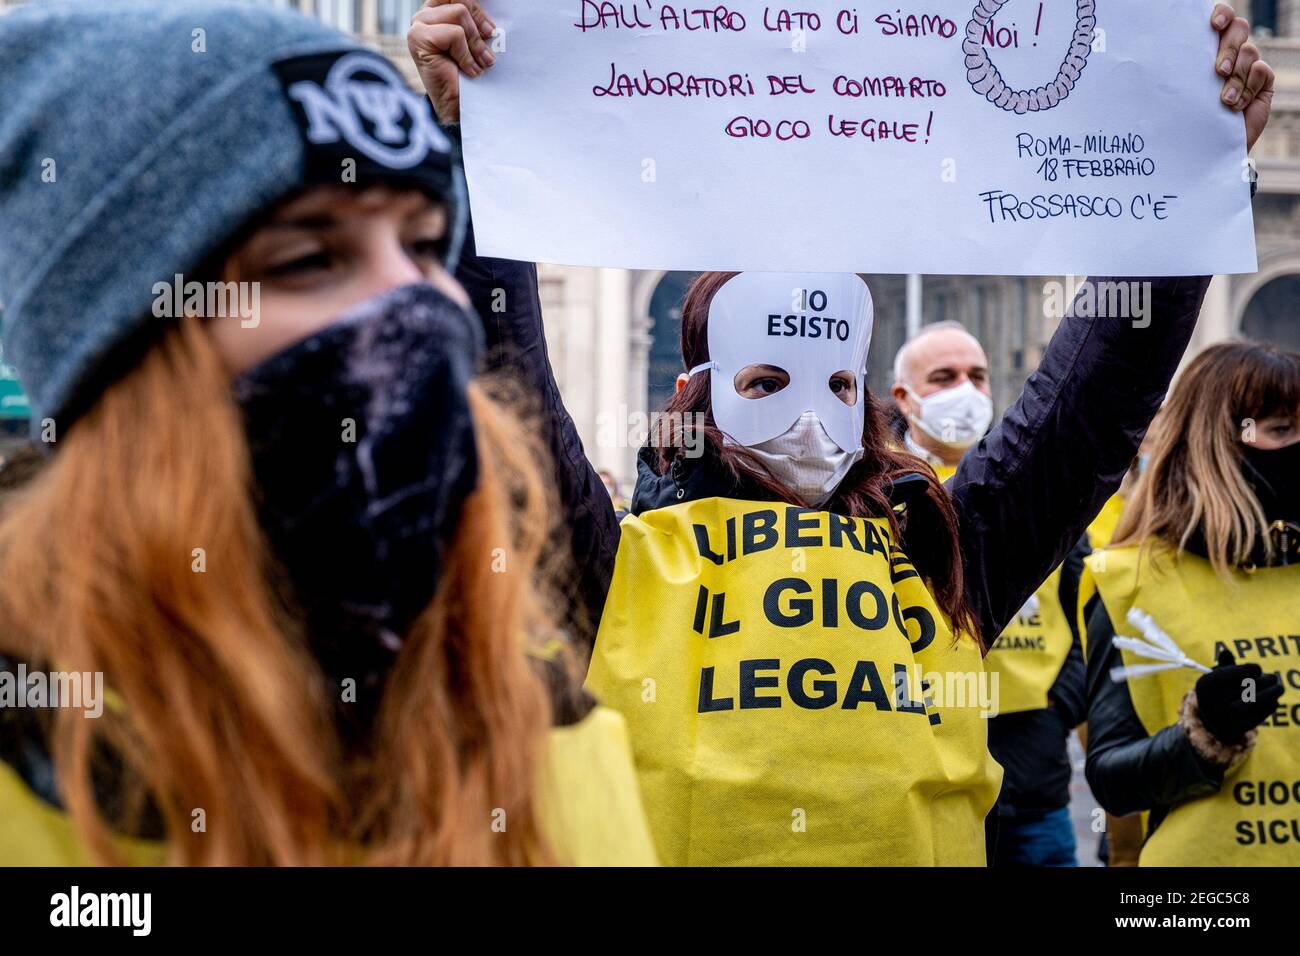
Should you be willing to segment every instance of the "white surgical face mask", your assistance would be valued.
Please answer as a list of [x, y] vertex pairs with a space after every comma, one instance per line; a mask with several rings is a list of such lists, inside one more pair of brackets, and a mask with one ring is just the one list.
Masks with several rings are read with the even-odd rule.
[[861, 444], [852, 452], [843, 451], [828, 435], [816, 413], [805, 411], [786, 433], [747, 448], [759, 458], [779, 481], [815, 507], [820, 508], [829, 500], [849, 470], [864, 454]]
[[967, 380], [959, 385], [921, 397], [909, 386], [904, 386], [921, 409], [919, 415], [909, 415], [911, 423], [940, 444], [952, 449], [965, 450], [981, 438], [992, 422], [993, 410], [991, 399]]

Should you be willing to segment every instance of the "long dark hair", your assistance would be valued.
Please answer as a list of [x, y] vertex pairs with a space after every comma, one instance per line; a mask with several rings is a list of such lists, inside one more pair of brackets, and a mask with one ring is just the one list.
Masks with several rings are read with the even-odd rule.
[[[938, 604], [957, 629], [971, 634], [987, 648], [985, 636], [978, 633], [965, 585], [957, 529], [957, 516], [951, 500], [931, 467], [924, 460], [891, 446], [885, 407], [859, 382], [865, 414], [862, 441], [865, 455], [850, 469], [826, 507], [838, 513], [858, 517], [887, 519], [897, 541], [912, 527], [908, 556], [927, 580]], [[809, 508], [809, 503], [776, 479], [758, 458], [740, 445], [726, 443], [712, 416], [709, 372], [693, 376], [668, 402], [662, 420], [671, 429], [672, 423], [691, 421], [687, 414], [703, 414], [706, 458], [724, 469], [738, 483], [747, 484], [772, 499]], [[708, 314], [712, 300], [725, 283], [739, 273], [704, 272], [695, 279], [684, 298], [681, 327], [681, 352], [686, 369], [708, 361]], [[912, 472], [926, 479], [925, 503], [929, 521], [905, 519], [901, 528], [890, 496], [892, 481]], [[666, 475], [686, 443], [664, 434], [656, 440], [658, 473]], [[908, 510], [920, 508], [920, 502], [914, 500]], [[928, 533], [918, 534], [923, 525]]]

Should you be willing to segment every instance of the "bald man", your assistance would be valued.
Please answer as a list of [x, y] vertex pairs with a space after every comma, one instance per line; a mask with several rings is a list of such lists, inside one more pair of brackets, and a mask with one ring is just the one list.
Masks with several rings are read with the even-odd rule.
[[902, 439], [908, 450], [929, 462], [942, 479], [951, 476], [965, 451], [981, 438], [992, 422], [993, 409], [986, 354], [979, 341], [957, 322], [941, 322], [925, 326], [898, 351], [894, 365], [895, 381], [891, 392], [906, 425]]

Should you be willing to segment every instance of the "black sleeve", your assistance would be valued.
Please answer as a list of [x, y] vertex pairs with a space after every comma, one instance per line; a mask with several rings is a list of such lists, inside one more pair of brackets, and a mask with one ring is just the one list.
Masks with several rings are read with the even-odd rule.
[[1086, 674], [1077, 614], [1078, 589], [1085, 559], [1091, 550], [1084, 537], [1063, 563], [1058, 592], [1058, 597], [1070, 627], [1072, 642], [1067, 658], [1049, 693], [1049, 698], [1064, 719], [1068, 729], [1076, 728], [1086, 717]]
[[[986, 643], [990, 644], [1081, 536], [1107, 499], [1118, 489], [1190, 339], [1210, 278], [1088, 279], [1051, 340], [1037, 369], [1028, 379], [1021, 395], [983, 440], [965, 454], [949, 486], [957, 509], [968, 593]], [[1128, 297], [1108, 294], [1106, 282], [1151, 290], [1142, 296], [1144, 318], [1112, 316]]]
[[[575, 425], [563, 403], [547, 353], [535, 264], [477, 256], [471, 224], [456, 276], [469, 295], [484, 324], [489, 352], [488, 370], [504, 370], [537, 404], [523, 410], [535, 423], [550, 462], [558, 515], [554, 523], [555, 533], [562, 535], [561, 548], [572, 559], [570, 567], [558, 569], [555, 583], [569, 590], [561, 594], [563, 623], [588, 650], [592, 646], [610, 584], [619, 534], [618, 524], [610, 496], [586, 456]], [[444, 128], [459, 149], [459, 127]]]
[[1088, 660], [1087, 664], [1088, 724], [1086, 776], [1095, 798], [1104, 809], [1116, 816], [1162, 807], [1217, 792], [1223, 783], [1223, 769], [1201, 762], [1182, 728], [1175, 723], [1150, 736], [1136, 714], [1126, 683], [1116, 683], [1109, 677], [1112, 668], [1123, 664], [1121, 654], [1113, 645], [1114, 628], [1101, 600], [1094, 596], [1087, 610]]

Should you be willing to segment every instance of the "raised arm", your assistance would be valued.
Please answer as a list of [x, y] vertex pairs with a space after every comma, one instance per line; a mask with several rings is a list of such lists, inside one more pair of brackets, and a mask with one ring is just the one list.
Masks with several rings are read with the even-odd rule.
[[611, 579], [619, 531], [610, 495], [587, 458], [576, 427], [563, 402], [547, 353], [535, 264], [480, 257], [475, 252], [471, 227], [457, 275], [483, 320], [489, 352], [489, 371], [504, 371], [512, 383], [522, 386], [527, 397], [521, 406], [525, 416], [531, 416], [551, 465], [558, 516], [554, 525], [560, 550], [571, 555], [571, 566], [559, 569], [557, 584], [565, 584], [563, 622], [586, 649], [592, 647]]
[[[568, 568], [558, 568], [555, 583], [564, 587], [564, 622], [579, 641], [592, 647], [611, 579], [619, 529], [609, 495], [586, 457], [575, 424], [564, 405], [547, 353], [535, 264], [477, 256], [471, 213], [471, 224], [457, 274], [484, 323], [489, 351], [489, 370], [502, 370], [527, 393], [522, 411], [532, 416], [547, 455], [552, 461], [556, 507], [555, 533], [562, 537], [558, 551], [572, 558]], [[408, 34], [408, 48], [439, 121], [460, 152], [460, 74], [476, 77], [496, 61], [488, 43], [496, 28], [481, 4], [472, 0], [428, 0], [413, 18]]]
[[[1106, 279], [1087, 279], [1018, 399], [983, 440], [965, 454], [949, 486], [957, 508], [968, 590], [984, 636], [990, 643], [1081, 536], [1107, 499], [1117, 490], [1162, 399], [1190, 339], [1210, 278]], [[1148, 289], [1149, 318], [1137, 319], [1117, 314], [1118, 297], [1097, 296], [1108, 280]], [[1097, 317], [1081, 316], [1083, 301], [1098, 302]]]

